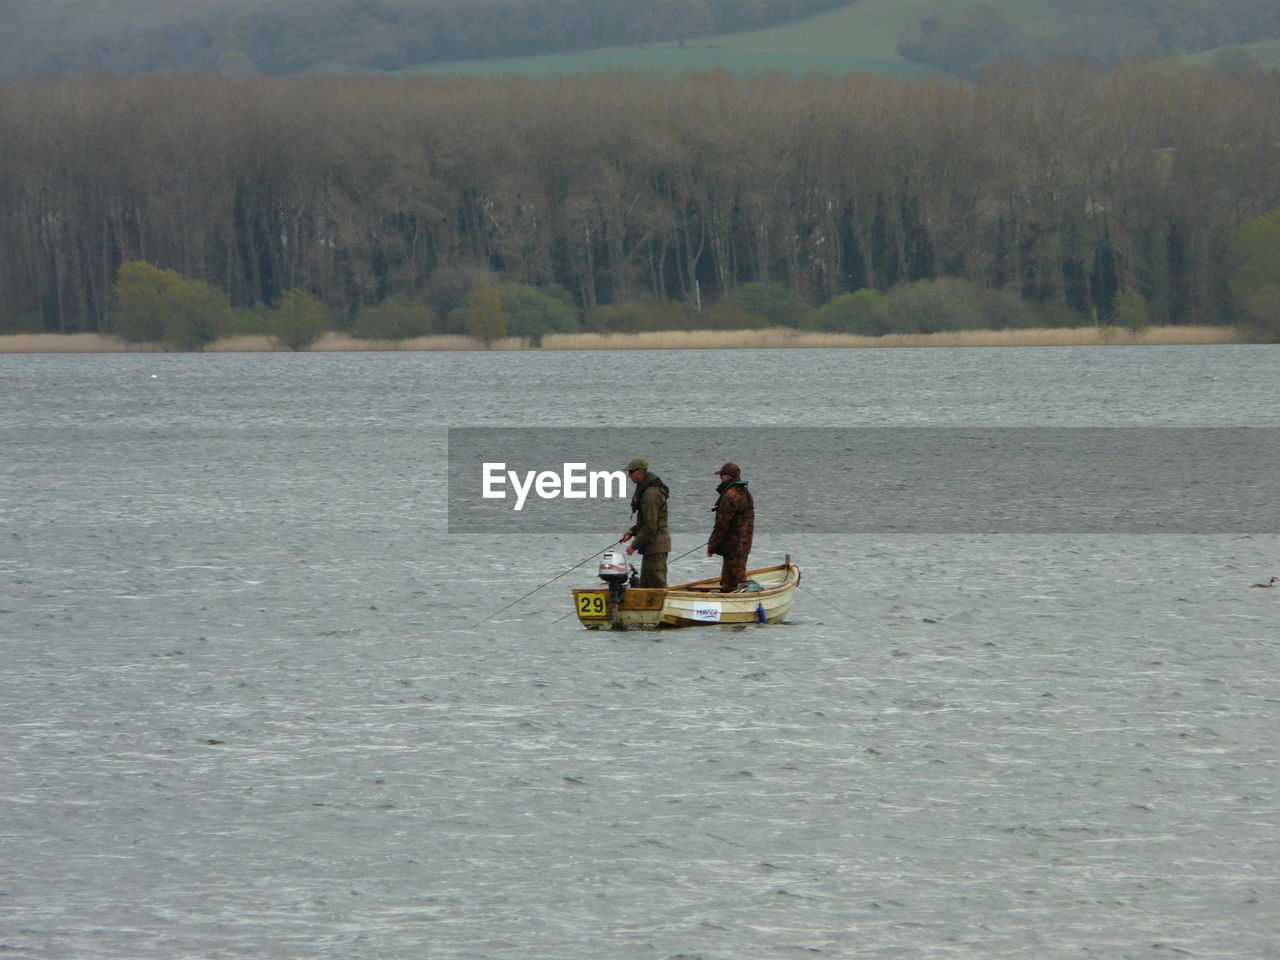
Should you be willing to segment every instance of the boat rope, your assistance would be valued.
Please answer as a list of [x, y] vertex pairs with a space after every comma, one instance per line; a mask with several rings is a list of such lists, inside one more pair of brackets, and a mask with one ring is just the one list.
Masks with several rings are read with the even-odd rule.
[[508, 604], [476, 622], [470, 629], [477, 627], [486, 621], [501, 613], [552, 583], [593, 559], [619, 542], [615, 540], [605, 548], [596, 551], [571, 567]]

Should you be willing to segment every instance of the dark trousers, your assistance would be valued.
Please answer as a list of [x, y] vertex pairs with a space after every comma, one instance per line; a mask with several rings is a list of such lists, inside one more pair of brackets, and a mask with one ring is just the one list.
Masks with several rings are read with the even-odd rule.
[[639, 588], [667, 588], [667, 564], [668, 552], [646, 554], [642, 555], [642, 560], [639, 584]]
[[734, 591], [745, 581], [747, 554], [727, 553], [723, 555], [720, 591], [726, 593]]

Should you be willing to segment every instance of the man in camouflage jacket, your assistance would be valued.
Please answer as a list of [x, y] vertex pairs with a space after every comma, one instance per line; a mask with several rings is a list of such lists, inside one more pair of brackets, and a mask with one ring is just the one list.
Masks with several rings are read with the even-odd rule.
[[657, 475], [649, 472], [647, 461], [641, 458], [633, 458], [628, 465], [628, 477], [637, 485], [630, 508], [636, 515], [636, 523], [621, 535], [620, 542], [632, 541], [626, 551], [629, 555], [639, 552], [642, 558], [639, 588], [665, 588], [667, 584], [667, 560], [671, 544], [668, 523], [667, 505], [669, 490]]
[[715, 524], [708, 542], [708, 557], [718, 554], [723, 558], [720, 590], [727, 593], [736, 590], [745, 580], [747, 559], [751, 548], [754, 523], [754, 503], [746, 482], [741, 479], [740, 468], [735, 463], [727, 462], [718, 471], [721, 482], [717, 488], [718, 498], [714, 508]]

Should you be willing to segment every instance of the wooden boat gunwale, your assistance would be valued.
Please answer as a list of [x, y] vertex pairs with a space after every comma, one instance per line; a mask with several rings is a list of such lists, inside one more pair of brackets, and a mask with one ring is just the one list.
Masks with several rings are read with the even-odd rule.
[[[775, 623], [783, 619], [792, 606], [794, 593], [801, 580], [801, 569], [787, 556], [783, 563], [747, 570], [746, 577], [758, 580], [762, 575], [772, 582], [758, 590], [720, 593], [718, 576], [683, 582], [667, 588], [631, 588], [624, 596], [622, 604], [615, 612], [611, 600], [606, 600], [606, 610], [591, 616], [584, 615], [578, 599], [584, 594], [599, 596], [605, 592], [601, 586], [575, 588], [572, 592], [580, 623], [590, 629], [612, 629], [737, 625], [761, 622]], [[694, 609], [694, 604], [707, 605], [702, 612]]]
[[799, 580], [799, 568], [788, 560], [783, 563], [747, 571], [746, 575], [749, 579], [760, 574], [796, 569], [797, 575], [794, 585], [786, 578], [775, 586], [765, 587], [758, 591], [747, 592], [739, 591], [724, 593], [719, 590], [720, 577], [715, 576], [666, 587], [666, 594], [681, 593], [739, 599], [750, 596], [755, 597], [798, 586]]

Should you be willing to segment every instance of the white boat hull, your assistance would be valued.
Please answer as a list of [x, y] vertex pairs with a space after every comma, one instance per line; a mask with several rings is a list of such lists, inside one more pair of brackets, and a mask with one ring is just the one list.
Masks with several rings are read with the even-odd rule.
[[782, 620], [790, 610], [800, 579], [800, 570], [789, 558], [782, 564], [748, 571], [746, 575], [753, 588], [726, 594], [719, 592], [719, 577], [679, 584], [665, 589], [628, 588], [616, 609], [607, 587], [574, 589], [573, 593], [580, 622], [589, 629], [650, 629], [728, 624], [772, 623]]

